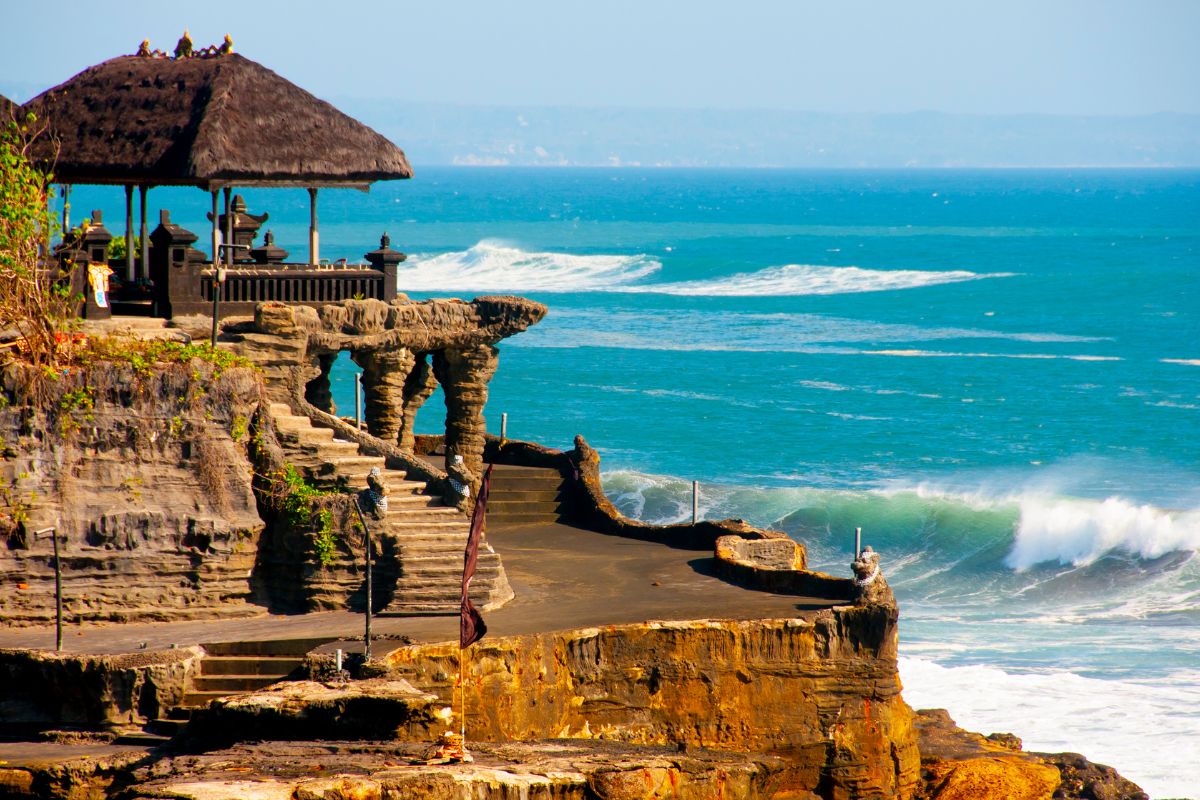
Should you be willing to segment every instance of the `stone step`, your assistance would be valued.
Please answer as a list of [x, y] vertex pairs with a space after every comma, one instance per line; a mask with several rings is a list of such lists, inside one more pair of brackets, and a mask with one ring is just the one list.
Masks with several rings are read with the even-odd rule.
[[558, 501], [542, 501], [500, 500], [489, 500], [487, 507], [488, 519], [498, 515], [529, 513], [558, 513]]
[[437, 509], [461, 516], [465, 516], [454, 507], [445, 505], [442, 498], [432, 495], [402, 493], [404, 494], [388, 493], [389, 509], [388, 514], [402, 513], [417, 508], [426, 508]]
[[502, 493], [510, 491], [558, 491], [561, 484], [561, 479], [556, 474], [554, 478], [526, 477], [505, 478], [499, 481], [493, 478], [492, 489], [493, 493]]
[[559, 513], [512, 513], [490, 517], [488, 521], [491, 526], [496, 528], [509, 527], [542, 525], [556, 523], [560, 518]]
[[353, 456], [339, 456], [328, 460], [339, 472], [349, 475], [356, 475], [360, 474], [364, 481], [371, 468], [378, 467], [382, 470], [386, 465], [386, 460], [382, 457], [376, 456], [357, 455]]
[[249, 692], [259, 689], [277, 682], [280, 678], [275, 676], [250, 674], [252, 675], [239, 675], [195, 676], [192, 680], [194, 692], [202, 692], [218, 691], [229, 694]]
[[116, 745], [122, 745], [154, 748], [166, 745], [171, 741], [171, 736], [161, 734], [148, 730], [132, 730], [123, 732], [114, 739], [112, 743]]
[[201, 660], [200, 670], [202, 676], [229, 675], [261, 675], [282, 678], [300, 667], [304, 662], [302, 658], [290, 656], [208, 656]]
[[334, 430], [327, 428], [304, 427], [283, 425], [278, 427], [280, 439], [284, 441], [301, 442], [318, 442], [334, 440]]
[[418, 522], [439, 524], [451, 522], [457, 522], [463, 524], [469, 524], [464, 518], [453, 509], [448, 509], [444, 507], [424, 506], [414, 506], [407, 509], [397, 510], [394, 504], [389, 503], [389, 511], [385, 518], [386, 523], [414, 523]]
[[295, 658], [302, 658], [310, 651], [332, 640], [336, 637], [328, 637], [232, 641], [203, 643], [202, 646], [207, 656], [289, 656]]
[[389, 527], [392, 532], [402, 536], [423, 533], [451, 533], [460, 532], [465, 536], [469, 531], [470, 525], [467, 520], [460, 518], [455, 520], [437, 521], [389, 521]]
[[193, 709], [205, 707], [213, 700], [229, 696], [230, 692], [222, 691], [197, 691], [191, 690], [185, 692], [180, 702], [180, 707], [188, 709]]
[[187, 725], [189, 720], [185, 719], [177, 719], [159, 718], [150, 721], [147, 725], [147, 730], [158, 735], [173, 738], [183, 732]]
[[498, 487], [493, 487], [490, 494], [489, 509], [494, 502], [546, 502], [557, 503], [559, 496], [558, 489], [532, 490], [517, 490]]
[[287, 403], [273, 402], [268, 405], [268, 410], [272, 416], [292, 415], [291, 407]]
[[561, 481], [561, 474], [556, 469], [533, 467], [514, 467], [507, 466], [493, 470], [493, 483], [507, 482], [510, 478], [536, 478], [551, 479], [557, 482]]

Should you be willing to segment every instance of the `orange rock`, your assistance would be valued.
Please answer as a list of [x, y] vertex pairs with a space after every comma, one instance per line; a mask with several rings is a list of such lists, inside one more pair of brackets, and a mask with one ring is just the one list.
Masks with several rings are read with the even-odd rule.
[[932, 788], [931, 800], [1049, 800], [1061, 781], [1057, 768], [1015, 756], [987, 756], [953, 761], [935, 761], [924, 764], [929, 776], [928, 785]]

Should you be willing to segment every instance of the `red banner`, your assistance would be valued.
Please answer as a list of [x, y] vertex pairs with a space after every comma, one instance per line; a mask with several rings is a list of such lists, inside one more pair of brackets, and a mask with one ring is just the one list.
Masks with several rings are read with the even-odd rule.
[[483, 638], [487, 631], [487, 627], [480, 613], [473, 605], [469, 597], [469, 587], [476, 570], [478, 558], [478, 551], [483, 533], [492, 469], [489, 463], [482, 480], [472, 515], [470, 529], [464, 555], [464, 565], [462, 581], [460, 634], [460, 647], [465, 648]]

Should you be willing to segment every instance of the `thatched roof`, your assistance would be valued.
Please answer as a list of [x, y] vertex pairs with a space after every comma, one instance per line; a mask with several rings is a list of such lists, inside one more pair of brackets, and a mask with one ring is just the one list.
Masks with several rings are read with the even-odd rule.
[[30, 101], [23, 107], [48, 120], [61, 148], [54, 170], [58, 183], [129, 183], [197, 185], [209, 189], [228, 184], [247, 185], [363, 186], [374, 180], [409, 178], [413, 172], [403, 152], [383, 136], [252, 60], [234, 53], [217, 56], [173, 59], [139, 56], [121, 56], [91, 67]]

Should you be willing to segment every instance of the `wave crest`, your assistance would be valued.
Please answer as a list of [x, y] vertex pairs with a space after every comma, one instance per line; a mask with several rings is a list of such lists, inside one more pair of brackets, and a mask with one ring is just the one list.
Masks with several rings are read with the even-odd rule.
[[1009, 277], [1009, 273], [979, 274], [963, 270], [944, 271], [884, 270], [867, 269], [851, 266], [840, 267], [797, 264], [790, 264], [714, 279], [660, 284], [648, 286], [628, 287], [621, 290], [692, 296], [779, 296], [824, 295], [873, 292], [915, 288], [995, 277]]
[[411, 259], [408, 267], [400, 272], [401, 289], [407, 291], [534, 291], [549, 292], [608, 291], [644, 278], [660, 270], [662, 263], [645, 255], [580, 255], [546, 252], [528, 252], [496, 242], [483, 241], [467, 250]]
[[1026, 496], [1019, 499], [1020, 517], [1013, 546], [1005, 562], [1012, 569], [1023, 570], [1040, 563], [1051, 562], [1081, 566], [1091, 563], [1110, 551], [1121, 550], [1144, 559], [1153, 559], [1175, 551], [1200, 550], [1200, 511], [1174, 513], [1148, 505], [1139, 505], [1119, 497], [1110, 497], [1100, 502], [1065, 498]]
[[399, 276], [403, 291], [509, 291], [559, 293], [586, 291], [625, 293], [653, 293], [686, 296], [787, 296], [862, 293], [914, 288], [1011, 275], [1007, 273], [979, 274], [963, 270], [940, 271], [863, 269], [859, 267], [791, 264], [704, 280], [652, 283], [645, 280], [663, 269], [660, 261], [648, 255], [583, 255], [547, 252], [529, 252], [499, 242], [482, 241], [467, 250], [428, 256], [414, 256]]

